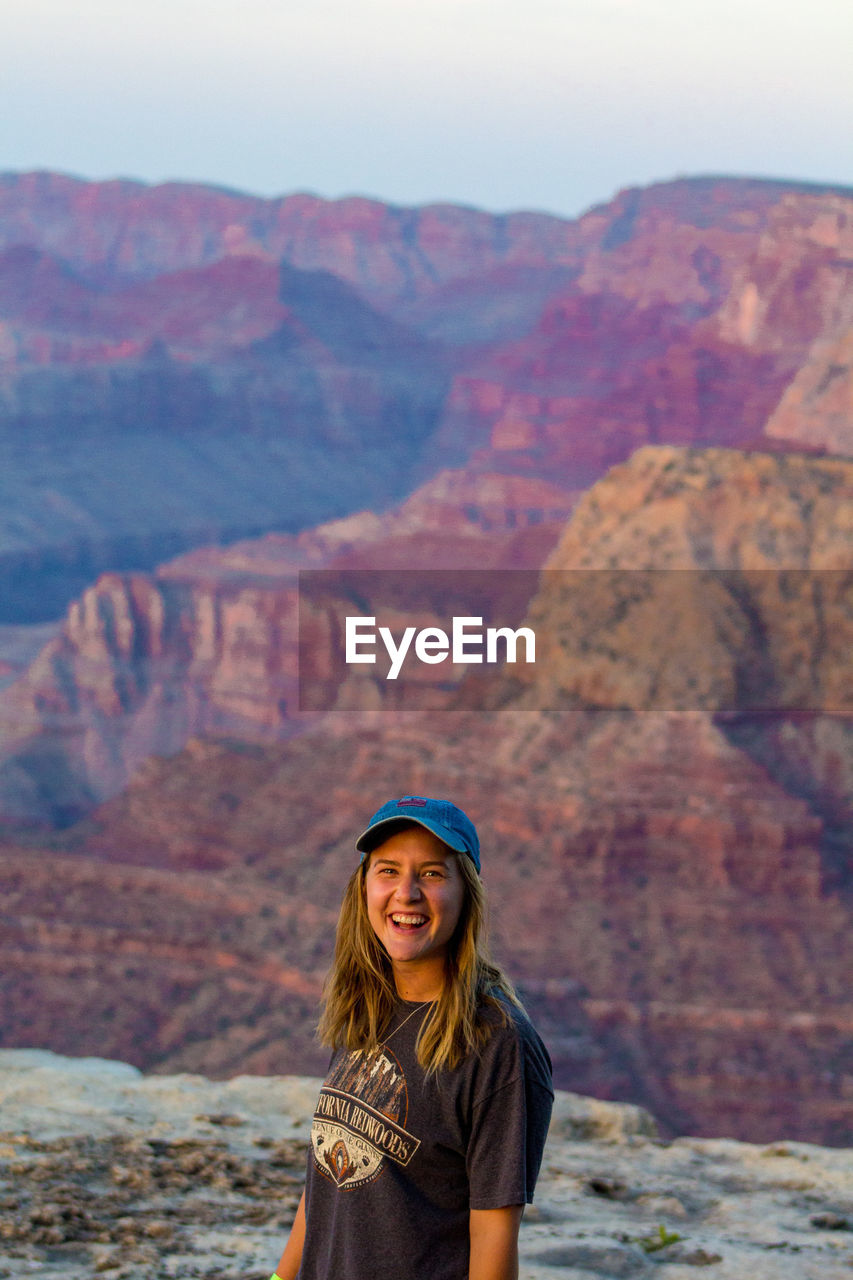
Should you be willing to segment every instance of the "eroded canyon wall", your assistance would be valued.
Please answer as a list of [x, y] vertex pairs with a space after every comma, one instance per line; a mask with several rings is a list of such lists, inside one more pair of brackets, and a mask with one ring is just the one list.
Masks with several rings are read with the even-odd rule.
[[[450, 205], [403, 209], [363, 200], [327, 202], [303, 195], [265, 201], [188, 184], [83, 183], [57, 174], [0, 176], [0, 467], [4, 501], [0, 521], [0, 623], [43, 622], [56, 617], [102, 570], [148, 569], [190, 547], [278, 530], [294, 531], [368, 507], [383, 510], [448, 466], [543, 478], [571, 491], [586, 486], [645, 442], [847, 451], [835, 399], [791, 385], [803, 366], [842, 340], [848, 324], [853, 200], [848, 190], [721, 178], [689, 179], [626, 191], [573, 222], [525, 212], [499, 217]], [[820, 428], [811, 410], [801, 431], [787, 404], [770, 430], [766, 422], [785, 395], [821, 401], [835, 424]]]
[[[4, 848], [3, 1017], [10, 1043], [43, 1043], [73, 1052], [104, 1051], [159, 1069], [275, 1070], [319, 1067], [310, 1029], [358, 819], [395, 791], [452, 794], [481, 827], [497, 954], [514, 974], [553, 1051], [559, 1084], [650, 1104], [672, 1129], [769, 1139], [779, 1133], [849, 1143], [851, 1009], [846, 955], [853, 908], [847, 780], [851, 764], [846, 650], [824, 646], [812, 613], [760, 585], [753, 596], [729, 596], [732, 570], [758, 572], [761, 585], [785, 571], [808, 583], [848, 626], [851, 463], [839, 460], [667, 448], [643, 450], [582, 498], [552, 553], [528, 617], [553, 641], [528, 679], [502, 682], [490, 711], [332, 713], [283, 744], [193, 740], [177, 758], [149, 760], [126, 789], [45, 848], [36, 840]], [[712, 653], [702, 647], [702, 631], [675, 630], [680, 644], [667, 651], [673, 604], [666, 593], [629, 600], [624, 631], [615, 626], [612, 593], [596, 598], [596, 574], [650, 572], [664, 585], [677, 573], [697, 588], [679, 599], [711, 619], [726, 616]], [[744, 659], [744, 644], [757, 657], [776, 699], [772, 718], [748, 704], [721, 709], [713, 690], [744, 691], [725, 674]], [[710, 679], [688, 706], [660, 698], [654, 664], [675, 666], [692, 644]], [[359, 565], [375, 518], [317, 533], [315, 547]], [[270, 541], [233, 550], [229, 572], [238, 576], [282, 551]], [[212, 550], [196, 558], [197, 581], [225, 582], [227, 562]], [[426, 537], [422, 515], [403, 509], [396, 533]], [[468, 533], [473, 557], [486, 519], [484, 504]], [[244, 656], [249, 687], [258, 655], [248, 643]], [[809, 706], [797, 703], [803, 673]], [[759, 611], [761, 627], [739, 628]], [[460, 547], [458, 528], [444, 545]]]

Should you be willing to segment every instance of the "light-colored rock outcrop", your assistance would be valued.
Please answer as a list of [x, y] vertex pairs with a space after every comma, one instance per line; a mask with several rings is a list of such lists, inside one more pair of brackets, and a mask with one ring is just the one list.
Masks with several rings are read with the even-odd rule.
[[[96, 1059], [69, 1059], [39, 1051], [0, 1051], [0, 1276], [13, 1280], [36, 1274], [47, 1280], [93, 1280], [97, 1276], [157, 1280], [265, 1280], [278, 1257], [299, 1195], [318, 1080], [244, 1076], [216, 1084], [199, 1076], [145, 1077], [124, 1064]], [[853, 1152], [780, 1141], [764, 1147], [711, 1139], [659, 1140], [652, 1117], [639, 1109], [558, 1093], [535, 1204], [527, 1209], [521, 1231], [521, 1280], [608, 1280], [661, 1276], [666, 1280], [692, 1280], [698, 1273], [725, 1280], [846, 1280], [853, 1265]]]
[[766, 435], [772, 439], [795, 439], [832, 453], [850, 457], [853, 453], [853, 324], [848, 316], [847, 322], [836, 332], [819, 340], [767, 422]]

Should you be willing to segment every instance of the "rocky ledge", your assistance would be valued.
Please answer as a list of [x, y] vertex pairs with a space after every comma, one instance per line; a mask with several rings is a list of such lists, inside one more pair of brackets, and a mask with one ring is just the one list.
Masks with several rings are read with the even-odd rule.
[[[267, 1280], [285, 1238], [300, 1193], [310, 1119], [319, 1082], [311, 1078], [241, 1076], [223, 1083], [191, 1075], [145, 1077], [130, 1065], [99, 1059], [67, 1059], [42, 1050], [0, 1051], [0, 1277], [82, 1280], [97, 1276], [159, 1280]], [[521, 1280], [609, 1280], [660, 1275], [661, 1280], [692, 1280], [698, 1273], [723, 1280], [848, 1280], [853, 1270], [853, 1152], [782, 1140], [767, 1146], [687, 1137], [663, 1142], [651, 1115], [638, 1108], [559, 1092], [535, 1204], [527, 1209], [521, 1231]]]

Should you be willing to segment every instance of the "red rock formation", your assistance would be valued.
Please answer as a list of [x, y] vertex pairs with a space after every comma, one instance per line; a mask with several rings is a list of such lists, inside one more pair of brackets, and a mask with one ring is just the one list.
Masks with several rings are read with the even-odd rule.
[[540, 467], [587, 483], [644, 443], [772, 447], [782, 436], [795, 445], [828, 444], [811, 426], [798, 436], [796, 415], [767, 442], [764, 425], [812, 345], [834, 335], [847, 314], [853, 211], [849, 194], [789, 192], [773, 203], [758, 200], [750, 209], [714, 205], [712, 186], [704, 216], [690, 206], [686, 189], [677, 185], [626, 194], [580, 220], [585, 246], [582, 271], [548, 301], [535, 328], [480, 357], [475, 367], [459, 372], [448, 399], [439, 440], [446, 445], [461, 434], [467, 448], [483, 458], [501, 457], [504, 466]]
[[[780, 737], [768, 720], [760, 735], [750, 720], [749, 739], [763, 760], [775, 732], [777, 766], [789, 786], [791, 769], [835, 826], [844, 819], [853, 761], [845, 719], [851, 712], [844, 660], [850, 641], [845, 605], [851, 559], [850, 465], [841, 461], [650, 448], [615, 470], [583, 498], [552, 560], [530, 619], [538, 634], [537, 667], [516, 669], [540, 709], [567, 693], [591, 705], [726, 712], [733, 727], [760, 712], [786, 724]], [[4, 697], [6, 816], [66, 818], [123, 786], [139, 762], [152, 752], [176, 752], [191, 733], [232, 733], [256, 742], [286, 737], [298, 727], [296, 597], [297, 569], [532, 568], [544, 560], [572, 497], [534, 480], [446, 473], [385, 518], [367, 512], [293, 538], [276, 537], [188, 555], [163, 568], [155, 578], [106, 576], [73, 607], [63, 632]], [[424, 705], [417, 695], [427, 676], [447, 703], [465, 671], [411, 671], [395, 686], [359, 669], [340, 693], [307, 705], [363, 707]], [[315, 605], [316, 665], [325, 635], [350, 596], [342, 581], [343, 595]], [[447, 601], [420, 593], [421, 625], [434, 624]], [[813, 776], [796, 767], [808, 740], [819, 768]], [[517, 625], [527, 600], [507, 597], [508, 621]], [[450, 578], [435, 588], [446, 596], [455, 589]], [[518, 589], [533, 593], [535, 581], [524, 579]], [[830, 733], [825, 715], [838, 719]]]
[[354, 284], [368, 297], [387, 302], [416, 296], [454, 279], [517, 263], [539, 267], [574, 261], [577, 232], [573, 223], [546, 214], [520, 213], [500, 217], [451, 205], [400, 208], [357, 197], [329, 202], [303, 193], [270, 200], [193, 184], [172, 183], [153, 187], [126, 181], [91, 183], [53, 173], [0, 174], [0, 247], [24, 244], [39, 247], [69, 263], [76, 272], [92, 280], [141, 279], [208, 265], [233, 254], [286, 260], [305, 271], [326, 270]]
[[5, 457], [12, 498], [0, 516], [4, 540], [0, 621], [49, 621], [103, 568], [150, 568], [181, 548], [276, 529], [296, 530], [370, 506], [380, 510], [448, 465], [546, 479], [569, 491], [585, 487], [644, 443], [834, 447], [838, 428], [788, 424], [765, 436], [765, 422], [816, 344], [835, 341], [844, 321], [852, 206], [850, 192], [739, 180], [688, 180], [627, 192], [574, 222], [527, 213], [498, 217], [445, 205], [406, 210], [359, 199], [328, 203], [305, 195], [269, 201], [188, 185], [94, 184], [45, 174], [0, 177], [0, 352], [5, 430], [30, 445]]
[[543, 575], [543, 588], [529, 615], [540, 639], [535, 673], [519, 666], [516, 681], [529, 684], [528, 704], [544, 708], [560, 697], [577, 697], [587, 704], [648, 710], [701, 709], [719, 716], [720, 727], [790, 793], [807, 800], [826, 824], [820, 847], [828, 884], [849, 884], [853, 773], [853, 708], [849, 685], [849, 656], [853, 642], [849, 606], [853, 569], [853, 499], [851, 463], [840, 460], [646, 448], [583, 496]]
[[[555, 709], [551, 715], [445, 716], [355, 725], [345, 717], [281, 747], [251, 749], [195, 744], [176, 760], [152, 762], [128, 790], [67, 839], [63, 857], [10, 851], [2, 858], [4, 1011], [7, 1040], [125, 1056], [148, 1066], [222, 1071], [317, 1068], [308, 1046], [310, 1000], [329, 954], [335, 903], [353, 864], [352, 831], [375, 802], [409, 787], [456, 796], [481, 826], [497, 953], [515, 975], [552, 1048], [559, 1083], [607, 1096], [653, 1101], [671, 1127], [768, 1139], [782, 1135], [847, 1141], [842, 1054], [851, 1016], [843, 957], [850, 907], [821, 887], [820, 823], [700, 716], [638, 718]], [[39, 999], [20, 999], [33, 989], [23, 970], [40, 974]], [[72, 1017], [85, 993], [88, 1017]]]
[[[293, 537], [275, 535], [223, 549], [205, 548], [165, 565], [154, 576], [106, 574], [72, 606], [60, 635], [47, 645], [25, 675], [7, 691], [0, 710], [4, 748], [0, 782], [0, 808], [7, 818], [66, 822], [93, 802], [121, 790], [139, 763], [152, 753], [172, 754], [193, 734], [232, 734], [253, 742], [283, 739], [299, 728], [297, 685], [297, 576], [300, 568], [356, 569], [401, 568], [457, 569], [536, 568], [552, 548], [576, 496], [540, 480], [444, 471], [397, 509], [383, 516], [367, 511]], [[523, 613], [525, 597], [514, 604]]]
[[[127, 790], [54, 842], [53, 853], [7, 848], [0, 863], [2, 995], [8, 1041], [120, 1055], [148, 1066], [223, 1071], [315, 1067], [308, 1045], [311, 1000], [331, 946], [331, 920], [353, 860], [352, 835], [361, 818], [389, 794], [408, 790], [451, 795], [471, 811], [482, 831], [497, 953], [514, 973], [552, 1048], [560, 1085], [646, 1102], [675, 1130], [769, 1139], [781, 1136], [850, 1142], [846, 1048], [853, 1019], [845, 956], [851, 921], [850, 817], [841, 804], [843, 769], [849, 769], [850, 713], [818, 714], [844, 686], [847, 652], [827, 653], [806, 612], [776, 609], [779, 634], [764, 649], [781, 688], [795, 653], [813, 676], [816, 704], [808, 722], [777, 715], [768, 734], [760, 716], [716, 722], [708, 710], [659, 711], [636, 658], [640, 636], [595, 628], [595, 610], [554, 589], [553, 575], [597, 567], [702, 566], [711, 585], [732, 565], [794, 565], [835, 572], [849, 556], [851, 464], [835, 460], [669, 450], [646, 450], [586, 495], [568, 526], [531, 612], [552, 635], [590, 642], [548, 651], [533, 680], [498, 689], [494, 712], [332, 714], [283, 745], [192, 742], [178, 758], [147, 762]], [[630, 698], [579, 698], [577, 662], [597, 661], [608, 637], [612, 665], [628, 672]], [[275, 542], [236, 549], [230, 570], [244, 575], [275, 562]], [[316, 534], [325, 550], [358, 547], [352, 526]], [[130, 652], [132, 630], [121, 617], [110, 623]], [[199, 576], [216, 568], [209, 553], [190, 558]], [[713, 614], [718, 602], [711, 588], [693, 600]], [[807, 742], [824, 741], [823, 757], [809, 757]], [[445, 492], [471, 483], [447, 476]], [[90, 1018], [74, 1016], [84, 994]], [[831, 775], [831, 750], [844, 767]], [[100, 878], [112, 892], [92, 893]]]

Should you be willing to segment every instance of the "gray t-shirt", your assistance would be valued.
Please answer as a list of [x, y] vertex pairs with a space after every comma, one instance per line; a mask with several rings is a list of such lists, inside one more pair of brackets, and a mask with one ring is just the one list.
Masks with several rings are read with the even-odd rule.
[[415, 1056], [415, 1040], [430, 1005], [400, 1001], [384, 1043], [376, 1055], [338, 1051], [333, 1057], [314, 1115], [306, 1185], [307, 1230], [298, 1280], [467, 1280], [469, 1249], [469, 1211], [530, 1203], [540, 1165], [553, 1101], [550, 1058], [543, 1043], [525, 1015], [508, 1004], [508, 1025], [497, 1025], [480, 1056], [471, 1055], [459, 1068], [426, 1077]]

